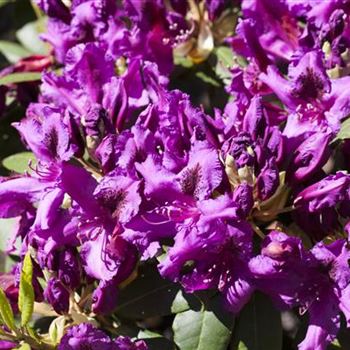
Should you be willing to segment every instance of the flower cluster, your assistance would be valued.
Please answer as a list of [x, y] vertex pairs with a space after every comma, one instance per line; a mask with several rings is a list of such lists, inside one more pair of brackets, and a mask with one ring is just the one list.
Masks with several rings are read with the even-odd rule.
[[[34, 262], [34, 285], [37, 300], [45, 299], [58, 314], [67, 314], [74, 306], [96, 315], [108, 314], [118, 306], [119, 287], [134, 278], [139, 261], [159, 259], [158, 268], [162, 277], [181, 284], [186, 292], [213, 289], [220, 292], [229, 311], [238, 314], [257, 289], [267, 294], [281, 310], [296, 308], [309, 314], [309, 327], [304, 340], [299, 345], [300, 350], [323, 349], [336, 338], [342, 313], [350, 327], [350, 251], [347, 221], [350, 215], [350, 184], [347, 141], [340, 145], [334, 141], [350, 112], [349, 65], [350, 5], [343, 0], [243, 0], [239, 2], [220, 0], [193, 1], [73, 0], [69, 6], [64, 1], [36, 0], [48, 17], [47, 32], [41, 37], [53, 46], [53, 54], [61, 70], [43, 72], [39, 101], [29, 105], [24, 119], [14, 125], [24, 142], [38, 160], [27, 174], [5, 177], [0, 179], [0, 218], [16, 217], [17, 224], [14, 240], [21, 240], [21, 257], [30, 249]], [[230, 98], [223, 109], [216, 108], [212, 116], [192, 103], [189, 95], [170, 87], [174, 53], [196, 64], [202, 62], [224, 41], [238, 58], [229, 69], [231, 79], [226, 88]], [[114, 341], [90, 325], [82, 324], [70, 329], [62, 339], [59, 349], [105, 349], [145, 349], [147, 345], [120, 338]], [[44, 291], [38, 280], [47, 281]]]

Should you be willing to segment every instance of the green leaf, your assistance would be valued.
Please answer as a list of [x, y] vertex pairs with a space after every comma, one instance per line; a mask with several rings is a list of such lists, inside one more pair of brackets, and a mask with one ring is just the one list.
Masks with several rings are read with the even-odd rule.
[[12, 309], [10, 304], [2, 288], [0, 288], [0, 314], [1, 318], [4, 323], [9, 329], [14, 330], [16, 329], [14, 321], [14, 317]]
[[3, 159], [2, 163], [5, 168], [11, 171], [13, 171], [19, 173], [23, 173], [29, 170], [28, 167], [29, 161], [33, 164], [37, 163], [36, 162], [36, 158], [32, 152], [22, 152], [10, 156]]
[[204, 82], [208, 84], [213, 85], [215, 87], [221, 87], [221, 84], [216, 80], [212, 77], [202, 71], [199, 71], [195, 73], [196, 77], [200, 79]]
[[29, 168], [29, 165], [35, 166], [37, 162], [36, 159], [35, 155], [31, 152], [19, 152], [21, 153], [14, 154], [3, 159], [2, 164], [5, 168], [11, 171], [19, 173], [24, 173], [28, 171], [30, 172], [32, 169]]
[[190, 309], [199, 310], [201, 306], [199, 299], [192, 294], [188, 294], [183, 291], [184, 290], [179, 290], [174, 299], [171, 306], [171, 312], [176, 314], [177, 313], [183, 312]]
[[30, 320], [33, 312], [34, 304], [34, 290], [32, 284], [33, 271], [33, 267], [29, 251], [27, 253], [23, 261], [21, 274], [20, 278], [19, 295], [18, 305], [21, 312], [21, 325], [26, 326]]
[[189, 68], [193, 67], [194, 64], [192, 60], [186, 57], [182, 56], [174, 55], [174, 64], [177, 65], [183, 66], [185, 68]]
[[0, 0], [0, 8], [8, 4], [14, 0]]
[[229, 47], [223, 46], [216, 48], [213, 53], [216, 58], [216, 63], [214, 67], [213, 68], [217, 77], [219, 77], [224, 83], [226, 86], [231, 81], [232, 75], [230, 71], [230, 70], [233, 66], [235, 62], [235, 57], [232, 51]]
[[245, 344], [241, 341], [238, 346], [238, 350], [248, 350], [248, 349]]
[[66, 321], [65, 316], [59, 316], [52, 321], [49, 328], [49, 335], [54, 345], [57, 345], [60, 341], [64, 334], [65, 323]]
[[197, 311], [190, 310], [177, 314], [173, 322], [174, 340], [180, 350], [213, 350], [226, 350], [230, 340], [234, 320], [233, 315], [223, 312], [219, 304], [212, 303], [211, 308], [207, 310]]
[[157, 338], [162, 337], [162, 335], [158, 333], [145, 329], [146, 330], [140, 330], [138, 334], [137, 338], [142, 339]]
[[34, 53], [39, 54], [49, 54], [49, 46], [42, 41], [39, 36], [41, 33], [45, 31], [46, 25], [46, 18], [44, 17], [32, 22], [26, 24], [20, 29], [16, 32], [16, 36], [18, 40], [25, 48]]
[[171, 312], [174, 313], [179, 313], [190, 309], [190, 306], [184, 295], [182, 290], [179, 290], [175, 297], [171, 306]]
[[340, 140], [349, 139], [350, 137], [350, 117], [349, 117], [341, 124], [341, 128], [339, 132], [335, 138], [332, 142], [334, 142]]
[[231, 48], [230, 48], [226, 46], [221, 46], [217, 48], [214, 51], [217, 57], [218, 61], [222, 63], [225, 67], [229, 69], [232, 68], [232, 67], [234, 63], [234, 54]]
[[0, 51], [7, 60], [11, 63], [15, 63], [22, 58], [26, 57], [31, 55], [31, 52], [27, 50], [18, 44], [17, 43], [1, 40], [0, 41]]
[[176, 349], [175, 344], [161, 335], [157, 333], [146, 330], [144, 331], [140, 331], [136, 339], [140, 339], [144, 340], [147, 345], [149, 350], [174, 350]]
[[0, 78], [0, 85], [14, 84], [23, 82], [36, 81], [41, 79], [41, 73], [37, 72], [20, 72], [18, 73], [14, 73], [4, 76]]
[[172, 314], [171, 307], [174, 299], [180, 288], [178, 285], [163, 279], [154, 265], [147, 264], [140, 267], [137, 278], [120, 291], [118, 306], [115, 311], [118, 316], [128, 319], [137, 319], [156, 316], [162, 316]]
[[260, 293], [256, 293], [251, 299], [241, 312], [236, 323], [233, 339], [233, 349], [237, 348], [238, 344], [243, 343], [248, 350], [282, 350], [282, 333], [281, 316], [279, 311], [275, 309], [268, 297]]

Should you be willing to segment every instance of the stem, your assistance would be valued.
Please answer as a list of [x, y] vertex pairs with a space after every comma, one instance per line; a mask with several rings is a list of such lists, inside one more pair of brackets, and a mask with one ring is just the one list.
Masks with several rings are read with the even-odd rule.
[[290, 206], [282, 209], [279, 209], [271, 211], [261, 211], [261, 215], [268, 216], [273, 215], [277, 215], [283, 213], [290, 212], [296, 209], [294, 206]]
[[81, 298], [78, 303], [78, 306], [83, 309], [84, 305], [91, 297], [92, 291], [93, 291], [93, 287], [92, 285], [88, 285], [84, 290], [81, 296]]
[[33, 0], [30, 2], [34, 12], [37, 18], [39, 19], [43, 17], [43, 15], [40, 9], [34, 2], [34, 0]]
[[11, 334], [5, 333], [1, 333], [0, 335], [0, 339], [5, 340], [16, 341], [17, 339], [17, 337]]
[[102, 175], [101, 174], [98, 168], [95, 167], [89, 163], [84, 160], [80, 158], [75, 158], [83, 167], [91, 173], [97, 178], [101, 178]]
[[118, 331], [113, 326], [113, 322], [105, 317], [106, 316], [99, 315], [96, 317], [101, 326], [103, 326], [103, 328], [107, 330], [112, 334], [117, 336], [120, 335]]
[[252, 222], [251, 223], [252, 227], [255, 232], [260, 238], [264, 239], [265, 237], [264, 233], [263, 233], [257, 225]]

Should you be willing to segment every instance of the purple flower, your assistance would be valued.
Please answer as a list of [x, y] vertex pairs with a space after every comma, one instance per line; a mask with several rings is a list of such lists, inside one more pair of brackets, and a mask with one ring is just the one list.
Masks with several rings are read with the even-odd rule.
[[266, 162], [265, 166], [261, 170], [260, 174], [258, 175], [256, 185], [257, 183], [258, 198], [263, 201], [271, 197], [276, 191], [278, 187], [279, 183], [279, 173], [274, 157], [270, 161]]
[[88, 348], [92, 350], [147, 350], [147, 345], [142, 341], [137, 341], [134, 343], [127, 337], [120, 337], [115, 340], [113, 340], [107, 336], [104, 332], [87, 323], [83, 323], [76, 326], [69, 328], [66, 333], [63, 337], [58, 347], [59, 350], [82, 350]]
[[166, 169], [161, 163], [162, 159], [159, 157], [149, 155], [145, 161], [135, 165], [138, 172], [144, 178], [145, 184], [144, 193], [146, 198], [141, 204], [139, 212], [134, 218], [125, 225], [126, 231], [121, 235], [129, 241], [137, 245], [146, 256], [150, 253], [149, 248], [155, 253], [159, 245], [156, 241], [163, 238], [172, 237], [176, 232], [175, 227], [176, 223], [184, 219], [193, 212], [196, 212], [194, 201], [209, 198], [220, 184], [222, 179], [222, 167], [219, 161], [217, 152], [207, 141], [194, 141], [189, 156], [188, 165], [183, 168], [183, 170], [176, 174]]
[[[163, 74], [171, 71], [173, 65], [172, 60], [172, 46], [176, 41], [181, 29], [186, 29], [185, 22], [182, 16], [174, 12], [168, 12], [162, 2], [145, 1], [142, 5], [137, 1], [130, 0], [120, 5], [110, 0], [91, 0], [80, 2], [73, 2], [70, 11], [59, 1], [37, 0], [40, 6], [49, 16], [47, 32], [41, 37], [53, 46], [56, 57], [61, 62], [67, 63], [69, 59], [67, 53], [71, 49], [82, 43], [100, 42], [106, 46], [109, 54], [115, 59], [126, 57], [130, 59], [144, 59], [151, 62], [156, 62], [160, 70]], [[129, 18], [128, 26], [121, 18]]]
[[84, 269], [88, 275], [97, 279], [107, 281], [113, 280], [117, 283], [119, 283], [126, 279], [131, 273], [135, 267], [137, 260], [137, 253], [135, 247], [130, 243], [124, 240], [118, 232], [111, 235], [106, 232], [97, 232], [97, 237], [90, 237], [92, 238], [82, 244], [81, 255], [83, 262]]
[[56, 2], [48, 0], [37, 0], [40, 7], [48, 14], [49, 18], [47, 32], [42, 35], [42, 38], [53, 46], [57, 59], [61, 62], [65, 62], [65, 56], [68, 50], [77, 44], [93, 41], [107, 31], [108, 27], [108, 19], [116, 14], [116, 9], [112, 1], [90, 0], [82, 2], [74, 2], [69, 10], [60, 0]]
[[225, 5], [227, 5], [228, 1], [224, 0], [206, 0], [206, 6], [208, 10], [210, 20], [212, 20], [212, 21], [216, 18], [220, 16], [221, 12], [225, 9]]
[[194, 140], [202, 141], [206, 140], [213, 147], [218, 146], [219, 143], [215, 134], [215, 128], [210, 117], [205, 114], [201, 109], [195, 108], [190, 103], [189, 96], [177, 90], [167, 92], [165, 89], [159, 90], [160, 98], [140, 115], [137, 123], [153, 132], [158, 149], [156, 153], [161, 153], [164, 167], [171, 171], [177, 172], [183, 168], [187, 161], [188, 152]]
[[330, 175], [315, 183], [307, 187], [295, 196], [294, 206], [296, 206], [296, 210], [293, 216], [298, 225], [302, 227], [309, 236], [313, 237], [317, 240], [320, 240], [329, 234], [333, 234], [339, 225], [341, 218], [350, 216], [349, 205], [349, 176], [342, 172], [338, 172], [334, 175]]
[[107, 53], [105, 45], [94, 43], [77, 45], [68, 51], [63, 76], [57, 76], [52, 73], [47, 73], [43, 76], [42, 95], [42, 101], [58, 107], [61, 113], [65, 114], [64, 118], [68, 124], [79, 125], [81, 136], [92, 156], [99, 144], [106, 135], [110, 136], [119, 131], [123, 130], [135, 113], [145, 107], [152, 101], [157, 101], [159, 93], [167, 83], [167, 79], [159, 75], [158, 67], [154, 64], [135, 59], [129, 62], [126, 72], [120, 76], [116, 75], [113, 58]]
[[334, 136], [339, 130], [341, 121], [349, 114], [348, 93], [344, 88], [348, 83], [348, 77], [331, 80], [326, 73], [323, 54], [318, 50], [314, 50], [308, 52], [301, 57], [290, 64], [288, 70], [289, 81], [282, 77], [275, 66], [269, 66], [266, 73], [260, 74], [260, 79], [269, 87], [285, 105], [290, 112], [284, 132], [289, 139], [295, 139], [303, 135], [301, 142], [311, 133], [322, 130], [328, 134], [330, 129]]
[[229, 40], [234, 50], [243, 56], [250, 58], [259, 68], [259, 72], [265, 70], [270, 63], [270, 61], [267, 55], [258, 38], [256, 27], [256, 22], [252, 19], [242, 19], [236, 29], [237, 35]]
[[279, 170], [277, 164], [277, 158], [281, 158], [283, 151], [283, 147], [282, 136], [277, 127], [272, 127], [268, 125], [265, 110], [262, 104], [262, 98], [257, 94], [250, 102], [249, 106], [240, 122], [236, 121], [236, 130], [232, 129], [233, 136], [229, 138], [223, 143], [222, 152], [225, 158], [226, 172], [230, 184], [234, 188], [241, 183], [246, 183], [255, 188], [254, 193], [255, 199], [262, 201], [266, 200], [274, 194], [279, 185]]
[[326, 3], [322, 1], [313, 2], [309, 0], [307, 3], [310, 7], [310, 11], [307, 12], [307, 16], [309, 21], [317, 27], [319, 28], [321, 25], [329, 23], [332, 15], [337, 9], [341, 9], [345, 10], [348, 9], [348, 4], [344, 1], [340, 0], [330, 1]]
[[[95, 278], [108, 281], [113, 278], [117, 279], [119, 283], [126, 278], [133, 270], [136, 260], [136, 254], [135, 249], [132, 245], [121, 238], [121, 223], [129, 220], [137, 213], [140, 200], [138, 189], [139, 183], [131, 178], [117, 175], [106, 177], [98, 186], [96, 181], [86, 170], [65, 164], [62, 175], [62, 185], [65, 190], [80, 207], [76, 209], [79, 214], [79, 237], [82, 242], [81, 253], [84, 268], [88, 275]], [[72, 176], [77, 170], [81, 176]]]
[[349, 192], [348, 194], [350, 177], [346, 174], [342, 172], [338, 172], [334, 175], [330, 175], [322, 180], [306, 188], [297, 195], [295, 201], [295, 205], [304, 207], [312, 213], [316, 212], [320, 212], [326, 208], [330, 208], [335, 206], [339, 203], [344, 200], [349, 200]]
[[118, 350], [117, 345], [103, 332], [97, 329], [90, 324], [83, 323], [76, 326], [69, 328], [66, 333], [63, 337], [59, 345], [59, 350], [82, 350], [86, 348], [94, 349], [111, 350]]
[[[254, 283], [256, 287], [269, 295], [278, 307], [282, 308], [290, 308], [301, 302], [299, 290], [305, 290], [302, 288], [309, 277], [311, 287], [313, 284], [313, 279], [318, 277], [310, 273], [317, 267], [317, 263], [310, 253], [304, 250], [301, 240], [295, 237], [290, 237], [281, 232], [273, 231], [264, 240], [261, 247], [261, 254], [253, 258], [249, 263], [249, 267], [256, 279]], [[314, 286], [306, 296], [314, 296]]]
[[[134, 273], [140, 260], [153, 260], [164, 252], [158, 267], [163, 277], [180, 284], [190, 293], [202, 290], [213, 290], [221, 293], [229, 310], [237, 314], [257, 289], [267, 294], [280, 309], [299, 308], [301, 314], [309, 312], [309, 327], [305, 339], [298, 347], [302, 350], [324, 350], [338, 333], [341, 311], [350, 326], [350, 255], [348, 241], [334, 239], [349, 232], [350, 202], [350, 176], [341, 171], [326, 176], [324, 166], [331, 155], [336, 160], [334, 168], [339, 169], [338, 148], [332, 143], [343, 121], [350, 114], [347, 48], [350, 44], [349, 4], [345, 1], [299, 0], [186, 1], [138, 0], [73, 0], [68, 6], [66, 1], [35, 0], [48, 17], [47, 31], [42, 38], [50, 43], [62, 72], [44, 72], [39, 101], [31, 104], [22, 120], [14, 124], [25, 144], [39, 161], [27, 174], [0, 178], [0, 218], [15, 217], [17, 224], [13, 241], [21, 239], [20, 255], [32, 250], [35, 276], [33, 282], [38, 300], [42, 294], [38, 280], [43, 270], [51, 273], [43, 296], [57, 313], [69, 314], [71, 298], [78, 293], [82, 304], [98, 318], [113, 311], [118, 303], [119, 291]], [[233, 37], [226, 40], [234, 52], [228, 103], [222, 111], [209, 101], [214, 117], [207, 115], [202, 107], [193, 107], [190, 96], [174, 88], [178, 81], [171, 74], [174, 58], [188, 56], [195, 64], [206, 58], [214, 46], [221, 44], [232, 17]], [[147, 345], [122, 337], [114, 340], [88, 323], [68, 328], [58, 350], [80, 349], [145, 350]], [[271, 228], [291, 223], [303, 229], [312, 244], [326, 237], [332, 244], [318, 243], [307, 251], [298, 237], [277, 231], [268, 232], [262, 243], [254, 238], [254, 230], [262, 236]], [[41, 70], [52, 63], [51, 57], [25, 59], [4, 72]], [[17, 299], [17, 290], [6, 274], [0, 279], [8, 296]], [[3, 107], [10, 85], [0, 91], [0, 113]], [[18, 89], [18, 98], [26, 97], [27, 91]], [[18, 281], [20, 269], [19, 264], [15, 275]], [[211, 57], [205, 65], [212, 65]]]
[[189, 154], [188, 162], [186, 166], [178, 175], [176, 180], [178, 181], [181, 188], [182, 193], [192, 196], [200, 200], [209, 198], [215, 189], [220, 185], [222, 178], [222, 167], [218, 158], [217, 151], [208, 144], [207, 142], [198, 142], [194, 143]]
[[174, 246], [170, 248], [165, 259], [160, 265], [160, 271], [163, 276], [182, 283], [188, 292], [205, 289], [217, 288], [224, 293], [228, 308], [234, 312], [238, 312], [244, 304], [248, 301], [253, 289], [250, 283], [247, 265], [252, 252], [252, 231], [249, 224], [237, 218], [235, 205], [228, 196], [222, 196], [217, 199], [210, 199], [197, 204], [197, 209], [189, 212], [187, 218], [183, 217], [183, 223], [179, 223]]
[[95, 154], [101, 165], [104, 172], [107, 173], [117, 169], [124, 169], [131, 173], [135, 173], [135, 163], [141, 163], [146, 160], [147, 154], [151, 153], [156, 154], [156, 141], [154, 135], [147, 129], [140, 125], [134, 125], [131, 130], [125, 130], [118, 135], [111, 134], [105, 137], [96, 150]]
[[129, 337], [121, 336], [116, 339], [115, 340], [116, 343], [118, 347], [118, 350], [147, 350], [148, 348], [145, 342], [141, 340], [134, 342], [133, 343]]
[[309, 327], [304, 341], [299, 345], [299, 349], [306, 350], [317, 349], [324, 350], [329, 343], [335, 339], [340, 326], [340, 311], [342, 311], [349, 323], [349, 306], [348, 298], [350, 287], [350, 271], [348, 265], [350, 254], [346, 241], [339, 240], [327, 246], [322, 243], [317, 244], [311, 251], [306, 251], [303, 247], [300, 239], [288, 236], [283, 233], [275, 231], [268, 235], [262, 245], [261, 255], [252, 259], [249, 264], [250, 269], [255, 277], [255, 284], [257, 288], [268, 294], [281, 309], [299, 306], [300, 313], [308, 312], [310, 316]]
[[300, 104], [304, 104], [322, 99], [325, 94], [330, 92], [331, 88], [331, 84], [322, 61], [323, 57], [321, 52], [317, 51], [310, 51], [304, 55], [297, 61], [289, 65], [288, 75], [289, 81], [282, 78], [274, 66], [269, 66], [267, 69], [267, 73], [262, 73], [260, 77], [262, 81], [270, 87], [288, 108], [294, 109]]
[[27, 118], [20, 122], [15, 124], [14, 125], [20, 133], [30, 148], [34, 153], [38, 160], [49, 162], [50, 161], [68, 161], [73, 155], [76, 149], [76, 147], [70, 143], [70, 135], [68, 126], [63, 121], [61, 111], [42, 104], [32, 104], [27, 111]]
[[1, 340], [0, 341], [0, 349], [3, 350], [11, 350], [17, 347], [19, 345], [16, 343], [11, 341]]
[[267, 0], [242, 0], [242, 8], [245, 18], [253, 19], [256, 23], [257, 30], [259, 33], [259, 42], [265, 52], [277, 60], [278, 59], [290, 60], [294, 53], [298, 50], [300, 45], [299, 41], [302, 33], [302, 29], [298, 24], [297, 12], [293, 8], [288, 6], [287, 2], [283, 0], [276, 1], [273, 5]]
[[291, 171], [289, 175], [292, 180], [297, 181], [304, 181], [308, 179], [313, 175], [321, 170], [322, 166], [326, 163], [330, 155], [330, 151], [328, 146], [333, 134], [329, 133], [316, 132], [311, 134], [308, 138], [299, 145], [294, 152], [289, 171]]
[[52, 17], [59, 18], [65, 22], [69, 22], [71, 15], [70, 17], [69, 9], [65, 6], [61, 0], [36, 0], [37, 3], [40, 8], [50, 17]]
[[248, 185], [247, 183], [243, 183], [243, 184], [238, 185], [233, 193], [233, 195], [232, 199], [234, 203], [237, 203], [237, 213], [240, 218], [246, 218], [249, 214], [254, 205], [253, 190], [252, 186]]

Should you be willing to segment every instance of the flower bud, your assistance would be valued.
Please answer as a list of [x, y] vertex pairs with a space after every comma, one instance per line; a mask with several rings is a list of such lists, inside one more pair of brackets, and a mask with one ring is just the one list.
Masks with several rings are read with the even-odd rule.
[[79, 286], [81, 274], [80, 267], [78, 260], [72, 250], [66, 250], [60, 254], [59, 258], [58, 277], [62, 283], [71, 289], [73, 289]]
[[99, 314], [106, 314], [112, 312], [115, 307], [117, 303], [118, 289], [116, 282], [112, 280], [110, 281], [101, 281], [98, 287], [94, 292], [92, 298], [92, 312]]
[[67, 313], [69, 309], [69, 292], [59, 280], [55, 278], [51, 278], [48, 282], [47, 286], [44, 292], [44, 296], [47, 301], [53, 308], [56, 312], [60, 314]]

